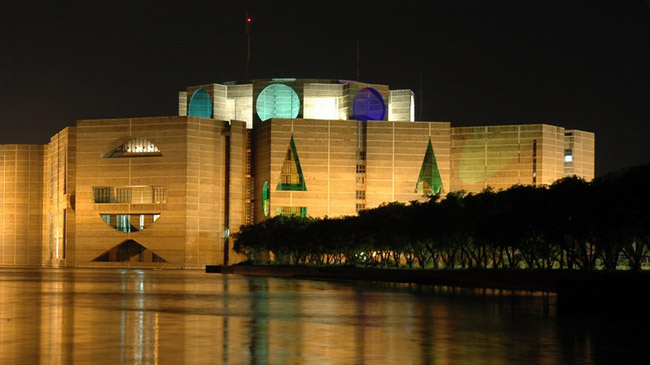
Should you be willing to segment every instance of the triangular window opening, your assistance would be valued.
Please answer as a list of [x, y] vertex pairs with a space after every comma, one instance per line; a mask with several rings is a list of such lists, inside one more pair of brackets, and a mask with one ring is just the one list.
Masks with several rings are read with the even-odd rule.
[[438, 194], [441, 192], [442, 182], [430, 138], [428, 144], [424, 157], [416, 187], [414, 192], [420, 194]]
[[111, 151], [102, 157], [114, 158], [123, 157], [139, 157], [162, 156], [162, 154], [158, 148], [150, 141], [144, 138], [135, 138], [125, 143]]
[[294, 139], [292, 135], [285, 157], [280, 176], [280, 180], [277, 186], [277, 190], [282, 191], [307, 191], [306, 186], [295, 144]]
[[127, 240], [115, 246], [99, 256], [92, 260], [92, 262], [147, 262], [151, 263], [158, 262], [168, 262], [152, 251], [133, 240]]

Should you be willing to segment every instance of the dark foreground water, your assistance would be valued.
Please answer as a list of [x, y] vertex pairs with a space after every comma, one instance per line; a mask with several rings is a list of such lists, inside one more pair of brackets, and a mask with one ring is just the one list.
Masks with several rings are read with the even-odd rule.
[[356, 364], [369, 363], [506, 364], [617, 363], [624, 362], [641, 363], [650, 346], [646, 329], [649, 313], [639, 313], [638, 319], [595, 320], [586, 318], [557, 318], [554, 295], [452, 289], [426, 286], [352, 282], [330, 282], [212, 274], [196, 271], [117, 269], [32, 269], [0, 268], [0, 364], [137, 363], [147, 364], [270, 363]]

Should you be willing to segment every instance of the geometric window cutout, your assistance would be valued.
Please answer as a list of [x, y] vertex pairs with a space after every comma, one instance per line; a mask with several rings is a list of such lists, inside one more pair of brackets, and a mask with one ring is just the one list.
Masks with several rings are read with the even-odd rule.
[[119, 187], [115, 189], [112, 187], [93, 187], [93, 191], [94, 203], [119, 203], [142, 204], [160, 204], [166, 202], [166, 192], [164, 187], [158, 186], [135, 186]]
[[193, 94], [190, 100], [188, 111], [188, 116], [192, 116], [204, 118], [212, 118], [212, 103], [209, 95], [205, 89], [199, 88]]
[[129, 239], [115, 246], [92, 260], [94, 262], [168, 262], [161, 257], [137, 242], [133, 240]]
[[135, 157], [139, 157], [162, 156], [162, 155], [158, 147], [148, 140], [144, 138], [134, 138], [116, 148], [101, 156], [103, 158]]
[[280, 179], [276, 189], [279, 191], [307, 191], [306, 186], [295, 144], [294, 139], [292, 134], [290, 141], [281, 170]]
[[148, 214], [99, 214], [104, 221], [104, 222], [117, 231], [128, 233], [142, 231], [152, 226], [154, 222], [156, 222], [160, 216], [160, 214], [146, 213]]
[[420, 194], [439, 194], [442, 186], [442, 182], [430, 138], [422, 164], [419, 177], [414, 192]]
[[307, 207], [294, 207], [280, 206], [276, 206], [275, 211], [276, 215], [293, 216], [298, 216], [304, 218], [308, 217], [307, 216]]
[[353, 119], [360, 121], [384, 120], [386, 113], [386, 107], [382, 96], [375, 88], [367, 87], [360, 90], [355, 96], [353, 102]]
[[262, 200], [263, 210], [264, 216], [268, 216], [270, 212], [270, 189], [268, 181], [265, 181], [263, 185], [262, 194]]
[[272, 118], [296, 118], [300, 110], [300, 101], [296, 92], [289, 86], [282, 84], [272, 84], [263, 89], [259, 95], [256, 102], [256, 111], [261, 121], [265, 121]]

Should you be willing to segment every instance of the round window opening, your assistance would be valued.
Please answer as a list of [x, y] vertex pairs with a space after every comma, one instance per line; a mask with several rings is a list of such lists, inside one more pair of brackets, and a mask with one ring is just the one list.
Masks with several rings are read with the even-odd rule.
[[300, 101], [296, 92], [289, 86], [282, 84], [272, 84], [263, 89], [259, 95], [256, 102], [256, 110], [259, 117], [262, 121], [265, 121], [272, 118], [283, 118], [292, 119], [298, 116], [300, 109]]

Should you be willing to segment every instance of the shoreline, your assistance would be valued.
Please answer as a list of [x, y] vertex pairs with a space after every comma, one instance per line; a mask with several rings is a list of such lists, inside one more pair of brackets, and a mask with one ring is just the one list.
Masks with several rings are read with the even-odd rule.
[[606, 314], [630, 315], [638, 310], [644, 310], [650, 306], [650, 284], [650, 273], [625, 271], [611, 272], [584, 272], [576, 270], [528, 270], [482, 269], [442, 270], [426, 269], [391, 269], [340, 267], [333, 266], [327, 267], [259, 265], [255, 266], [237, 265], [231, 266], [207, 265], [205, 273], [213, 273], [263, 276], [300, 279], [316, 279], [378, 281], [471, 288], [481, 288], [520, 291], [539, 291], [556, 294], [558, 299], [558, 314], [583, 316], [588, 315], [602, 316]]

